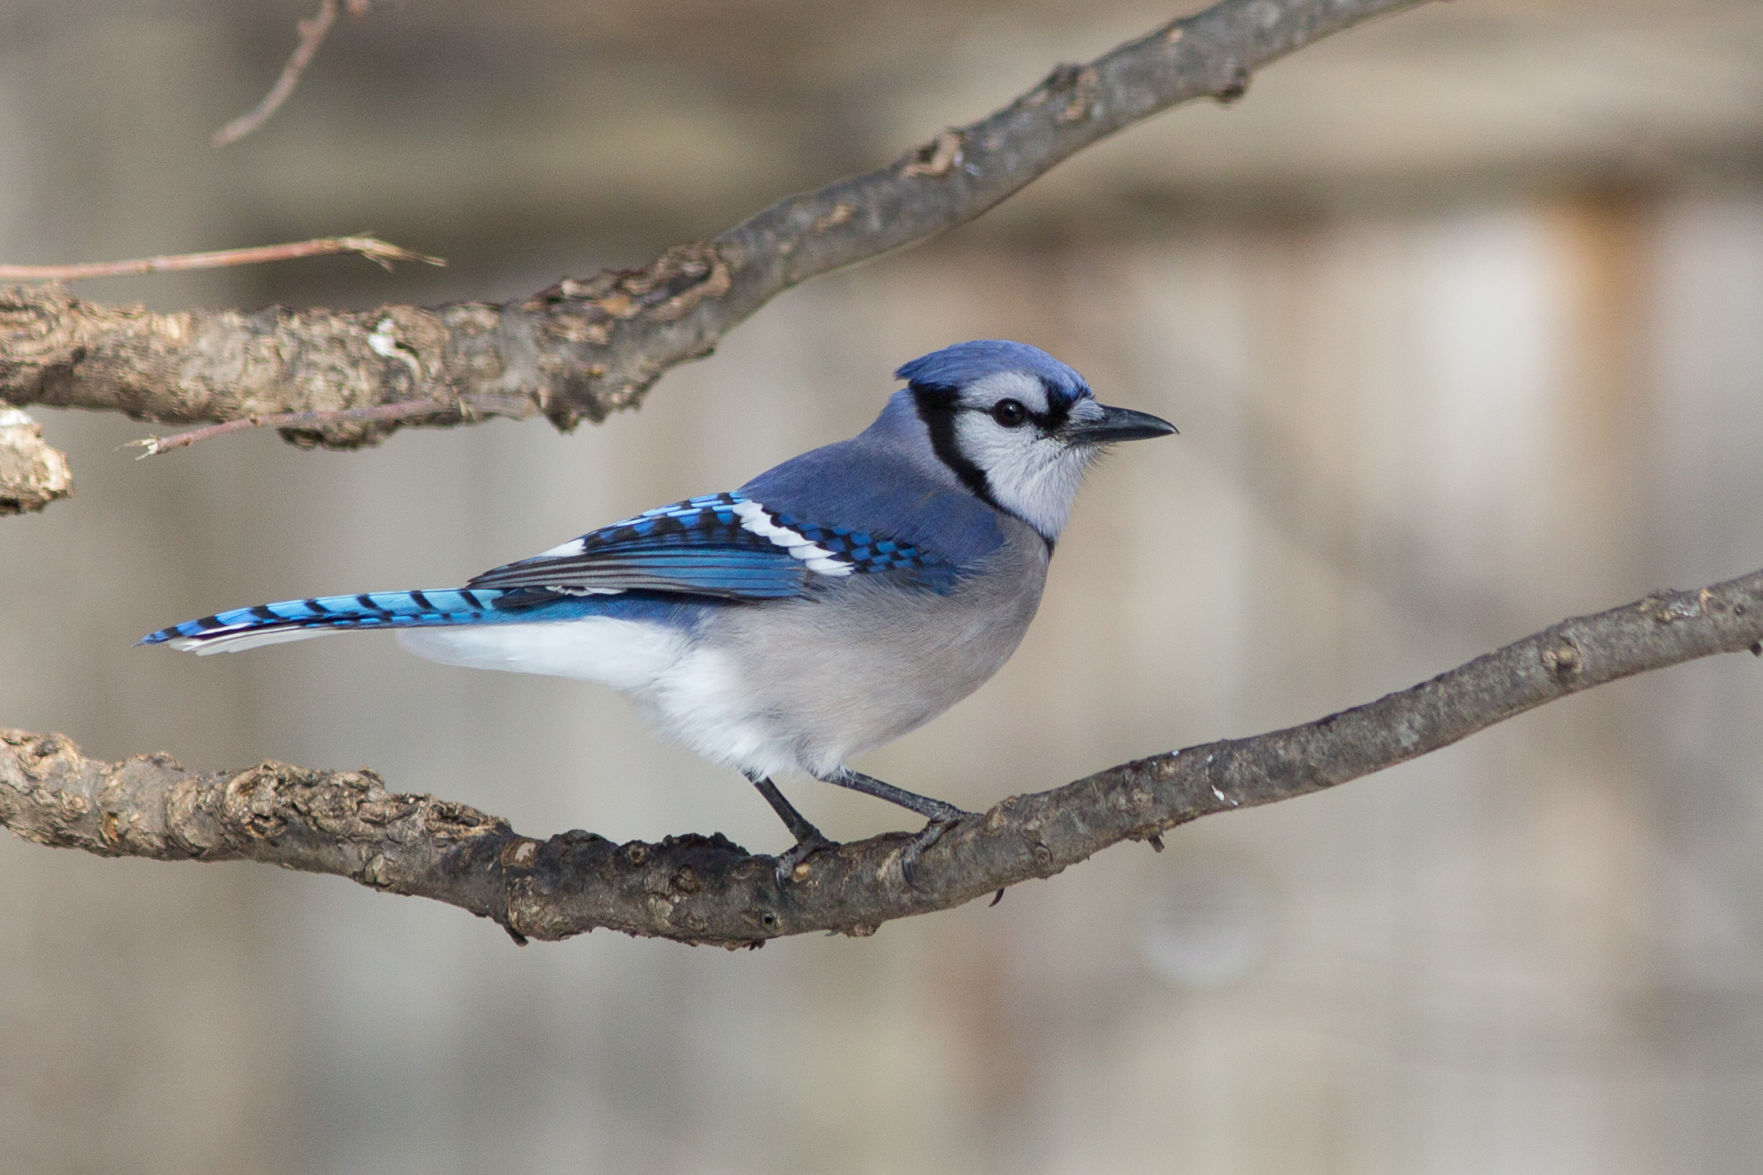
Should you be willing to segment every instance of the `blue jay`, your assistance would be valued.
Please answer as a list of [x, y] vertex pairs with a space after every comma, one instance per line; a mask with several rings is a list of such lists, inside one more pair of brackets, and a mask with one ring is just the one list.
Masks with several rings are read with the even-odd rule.
[[477, 576], [459, 588], [380, 592], [292, 600], [223, 612], [153, 632], [141, 641], [209, 654], [348, 630], [394, 629], [410, 651], [443, 663], [586, 679], [626, 692], [663, 732], [708, 758], [742, 771], [788, 826], [798, 844], [778, 860], [779, 879], [829, 842], [779, 791], [771, 777], [791, 770], [902, 805], [930, 821], [901, 858], [905, 867], [966, 811], [848, 769], [846, 760], [922, 725], [989, 680], [1016, 649], [1039, 605], [1048, 563], [1088, 465], [1109, 443], [1172, 434], [1175, 427], [1152, 414], [1100, 405], [1079, 373], [1032, 345], [979, 339], [950, 346], [904, 364], [895, 374], [907, 383], [859, 436], [793, 457], [735, 490], [662, 506]]

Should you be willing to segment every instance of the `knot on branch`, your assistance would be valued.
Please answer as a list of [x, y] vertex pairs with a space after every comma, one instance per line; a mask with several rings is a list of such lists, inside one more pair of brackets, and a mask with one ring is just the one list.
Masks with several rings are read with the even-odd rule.
[[901, 178], [941, 178], [949, 174], [962, 160], [965, 137], [960, 131], [949, 128], [940, 132], [931, 142], [923, 144], [910, 153], [900, 169]]
[[1579, 650], [1572, 640], [1563, 638], [1559, 644], [1544, 650], [1541, 655], [1541, 662], [1546, 672], [1552, 677], [1561, 682], [1569, 682], [1583, 671], [1583, 660]]
[[1069, 124], [1098, 116], [1101, 76], [1093, 64], [1084, 65], [1063, 63], [1056, 66], [1040, 84], [1023, 99], [1022, 104], [1030, 108], [1041, 106], [1051, 101], [1063, 101], [1063, 106], [1054, 117], [1055, 124]]
[[1226, 78], [1213, 89], [1213, 97], [1220, 105], [1229, 105], [1241, 99], [1246, 95], [1252, 76], [1250, 70], [1240, 64], [1230, 65]]

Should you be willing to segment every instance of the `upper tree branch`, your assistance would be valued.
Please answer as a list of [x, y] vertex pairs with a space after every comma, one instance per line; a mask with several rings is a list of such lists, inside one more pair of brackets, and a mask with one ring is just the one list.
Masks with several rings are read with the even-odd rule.
[[[356, 416], [292, 432], [298, 439], [340, 445], [370, 442], [404, 423], [455, 423], [491, 415], [524, 416], [542, 412], [561, 428], [629, 406], [671, 365], [709, 353], [723, 335], [778, 293], [810, 277], [915, 242], [978, 216], [1076, 152], [1127, 125], [1196, 97], [1234, 98], [1242, 93], [1253, 70], [1324, 36], [1422, 0], [1224, 0], [1201, 14], [1172, 22], [1083, 66], [1062, 65], [1031, 90], [984, 120], [945, 132], [886, 168], [783, 200], [711, 240], [674, 246], [638, 271], [608, 271], [507, 304], [461, 303], [433, 307], [389, 306], [367, 312], [300, 310], [148, 312], [142, 307], [87, 304], [57, 286], [0, 290], [0, 400], [123, 411], [141, 419], [178, 423], [214, 422], [290, 413], [356, 411]], [[362, 418], [359, 410], [386, 404], [413, 405], [389, 418]]]
[[248, 859], [348, 877], [368, 887], [434, 898], [495, 920], [516, 937], [556, 939], [602, 927], [696, 943], [755, 944], [776, 936], [823, 930], [866, 935], [888, 919], [947, 908], [1026, 879], [1049, 876], [1124, 838], [1144, 839], [1206, 814], [1308, 794], [1425, 754], [1536, 706], [1616, 679], [1720, 652], [1763, 651], [1763, 570], [1697, 591], [1661, 593], [1597, 615], [1570, 619], [1414, 687], [1299, 727], [1189, 748], [1115, 767], [1047, 792], [1013, 797], [958, 824], [925, 851], [915, 869], [916, 890], [904, 884], [897, 862], [905, 834], [880, 836], [813, 857], [780, 889], [771, 858], [754, 856], [718, 835], [619, 845], [582, 831], [538, 841], [518, 835], [503, 820], [431, 796], [391, 794], [369, 773], [329, 773], [269, 762], [241, 772], [191, 773], [161, 754], [113, 764], [90, 760], [63, 736], [0, 731], [0, 822], [28, 840], [102, 854], [202, 860]]

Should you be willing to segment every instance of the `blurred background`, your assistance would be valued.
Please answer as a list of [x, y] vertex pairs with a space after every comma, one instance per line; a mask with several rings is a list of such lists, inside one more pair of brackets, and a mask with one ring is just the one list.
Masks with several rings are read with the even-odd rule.
[[[1306, 720], [1417, 681], [1563, 617], [1763, 565], [1763, 6], [1752, 0], [1489, 0], [1426, 7], [1323, 42], [1258, 75], [1240, 103], [1182, 108], [1084, 153], [974, 225], [781, 296], [704, 360], [669, 373], [642, 410], [563, 437], [539, 421], [401, 434], [365, 453], [298, 452], [269, 434], [226, 437], [143, 463], [118, 446], [160, 430], [113, 416], [35, 412], [74, 467], [77, 497], [0, 526], [0, 725], [66, 734], [107, 759], [162, 749], [201, 769], [264, 759], [380, 771], [390, 786], [472, 802], [539, 836], [578, 826], [618, 839], [718, 830], [759, 851], [784, 847], [783, 830], [742, 780], [651, 738], [622, 699], [581, 684], [443, 669], [367, 637], [204, 660], [129, 647], [143, 631], [220, 608], [304, 594], [446, 584], [654, 504], [736, 484], [782, 457], [862, 428], [903, 360], [963, 337], [1020, 337], [1083, 370], [1104, 399], [1168, 416], [1183, 436], [1120, 453], [1091, 477], [1023, 650], [978, 696], [858, 766], [973, 809], [1143, 754]], [[1736, 656], [1657, 673], [1550, 706], [1418, 762], [1322, 795], [1180, 828], [1163, 854], [1125, 844], [1050, 882], [858, 939], [801, 938], [738, 954], [600, 934], [526, 949], [460, 911], [258, 866], [105, 861], [0, 838], [0, 1167], [23, 1172], [936, 1171], [979, 1172], [1712, 1172], [1752, 1170], [1763, 1145], [1763, 838], [1757, 661]], [[95, 260], [369, 231], [451, 262], [387, 274], [353, 258], [81, 284], [82, 296], [165, 308], [504, 299], [713, 234], [785, 193], [870, 168], [1175, 14], [1145, 1], [393, 3], [339, 24], [287, 108], [226, 151], [206, 142], [275, 80], [309, 0], [11, 0], [0, 12], [0, 259], [21, 264]], [[822, 786], [790, 793], [834, 837], [900, 826], [899, 812]]]

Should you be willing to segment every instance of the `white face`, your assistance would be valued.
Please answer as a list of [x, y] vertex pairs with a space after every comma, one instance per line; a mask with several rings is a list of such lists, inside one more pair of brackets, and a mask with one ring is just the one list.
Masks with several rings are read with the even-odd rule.
[[[1047, 390], [1039, 378], [1026, 372], [1002, 372], [977, 380], [960, 391], [954, 423], [955, 448], [985, 475], [993, 501], [1030, 524], [1050, 541], [1056, 539], [1067, 521], [1083, 472], [1099, 451], [1098, 446], [1069, 444], [1057, 427], [1050, 431], [1042, 423], [1050, 417], [1057, 423], [1062, 413], [1050, 410]], [[1068, 419], [1079, 422], [1099, 419], [1104, 409], [1087, 394], [1069, 405]], [[1018, 415], [1007, 402], [1013, 402], [1025, 410]]]

